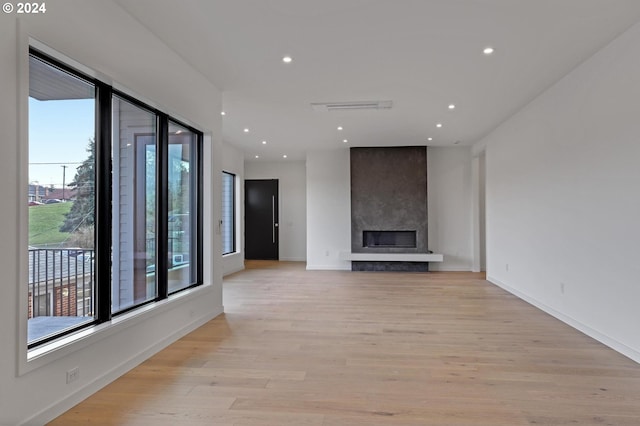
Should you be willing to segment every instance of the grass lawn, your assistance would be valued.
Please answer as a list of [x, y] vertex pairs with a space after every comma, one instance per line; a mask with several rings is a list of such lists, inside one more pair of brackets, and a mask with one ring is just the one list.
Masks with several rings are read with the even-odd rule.
[[59, 229], [65, 218], [65, 214], [69, 212], [73, 203], [71, 202], [62, 203], [34, 206], [29, 206], [29, 246], [49, 246], [56, 245], [68, 239], [71, 234], [64, 232], [60, 232]]

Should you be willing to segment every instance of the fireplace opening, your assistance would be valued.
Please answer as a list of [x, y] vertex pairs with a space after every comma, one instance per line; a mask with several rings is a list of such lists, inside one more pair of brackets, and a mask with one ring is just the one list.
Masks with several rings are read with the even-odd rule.
[[379, 247], [416, 248], [416, 231], [365, 231], [363, 233], [363, 247], [372, 248]]

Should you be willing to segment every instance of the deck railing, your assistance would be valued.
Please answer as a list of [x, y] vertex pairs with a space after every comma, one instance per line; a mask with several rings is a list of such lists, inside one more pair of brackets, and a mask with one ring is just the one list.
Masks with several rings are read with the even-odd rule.
[[77, 248], [51, 249], [36, 249], [29, 249], [29, 318], [41, 316], [93, 316], [94, 257], [94, 250]]

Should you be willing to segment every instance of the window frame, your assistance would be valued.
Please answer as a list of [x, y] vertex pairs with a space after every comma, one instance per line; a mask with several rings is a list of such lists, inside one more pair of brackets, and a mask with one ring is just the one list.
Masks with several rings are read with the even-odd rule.
[[[94, 170], [96, 182], [95, 183], [94, 195], [96, 204], [96, 210], [94, 213], [94, 228], [98, 230], [100, 226], [97, 212], [98, 198], [98, 171], [100, 166], [97, 160], [97, 153], [99, 149], [99, 131], [98, 112], [100, 108], [99, 89], [100, 82], [96, 79], [89, 76], [85, 73], [78, 70], [62, 61], [56, 59], [30, 45], [28, 57], [32, 57], [55, 69], [57, 69], [77, 79], [85, 82], [94, 86], [94, 101], [95, 115], [96, 119], [94, 123], [94, 136], [96, 155], [95, 154], [96, 161]], [[101, 295], [98, 294], [98, 287], [97, 283], [100, 279], [98, 269], [94, 267], [94, 273], [93, 278], [95, 282], [92, 292], [94, 299], [94, 314], [93, 319], [73, 327], [66, 328], [57, 333], [29, 342], [27, 337], [27, 350], [33, 349], [65, 336], [70, 335], [86, 328], [100, 324], [98, 312], [99, 309], [97, 301], [101, 299]], [[94, 235], [94, 258], [97, 265], [97, 255], [99, 244], [96, 231]], [[20, 285], [24, 285], [21, 280]]]
[[[236, 215], [237, 207], [236, 192], [237, 178], [236, 174], [222, 170], [223, 178], [223, 188], [221, 192], [223, 197], [222, 204], [223, 209], [221, 222], [222, 248], [222, 254], [223, 256], [232, 254], [237, 252], [236, 229], [237, 231]], [[231, 201], [226, 205], [231, 205], [230, 217], [232, 218], [232, 223], [230, 232], [231, 236], [231, 251], [225, 251], [225, 225], [223, 221], [226, 216], [224, 211], [225, 203], [224, 196], [226, 193], [224, 187], [224, 180], [226, 174], [231, 177], [232, 182], [230, 194], [231, 194]]]
[[[195, 255], [189, 257], [195, 259], [197, 267], [194, 271], [195, 280], [177, 290], [171, 290], [168, 288], [169, 280], [167, 276], [164, 282], [167, 286], [167, 293], [169, 296], [202, 284], [203, 280], [203, 270], [202, 266], [203, 258], [203, 253], [202, 202], [202, 177], [203, 171], [202, 154], [203, 134], [192, 127], [170, 116], [166, 116], [167, 122], [167, 133], [165, 147], [166, 151], [165, 155], [166, 159], [162, 165], [166, 169], [163, 173], [164, 181], [169, 183], [169, 148], [171, 144], [168, 131], [169, 127], [172, 123], [182, 127], [193, 134], [195, 138], [195, 144], [194, 148], [190, 153], [190, 168], [192, 163], [196, 169], [196, 173], [189, 173], [189, 185], [193, 192], [193, 196], [190, 200], [189, 207], [189, 220], [190, 234], [196, 236], [196, 238], [190, 238], [190, 251]], [[166, 253], [169, 253], [168, 239], [169, 231], [168, 227], [169, 217], [169, 207], [168, 202], [169, 198], [168, 189], [169, 185], [165, 185], [164, 189], [163, 198], [166, 204], [163, 211], [166, 215], [163, 224], [166, 228], [163, 235], [166, 246]], [[164, 273], [168, 275], [168, 257], [164, 256], [167, 263], [164, 269]]]
[[[94, 244], [95, 250], [94, 316], [93, 320], [26, 344], [27, 352], [62, 338], [69, 338], [71, 334], [108, 322], [113, 319], [159, 301], [163, 301], [175, 294], [203, 285], [203, 193], [202, 189], [203, 177], [203, 149], [204, 137], [203, 132], [176, 118], [165, 113], [114, 87], [75, 68], [30, 44], [28, 55], [93, 85], [95, 89], [95, 224]], [[111, 254], [113, 249], [112, 232], [113, 227], [112, 212], [112, 147], [114, 142], [112, 138], [112, 107], [115, 96], [153, 113], [156, 118], [156, 143], [158, 167], [156, 171], [156, 187], [159, 191], [156, 200], [156, 220], [158, 224], [156, 246], [157, 293], [155, 298], [116, 312], [111, 312], [112, 271]], [[187, 286], [171, 293], [168, 292], [167, 260], [168, 206], [167, 200], [168, 186], [168, 127], [170, 121], [184, 127], [194, 134], [195, 140], [193, 157], [195, 170], [190, 175], [190, 185], [193, 190], [193, 216], [190, 232], [195, 252], [191, 260], [195, 279]]]

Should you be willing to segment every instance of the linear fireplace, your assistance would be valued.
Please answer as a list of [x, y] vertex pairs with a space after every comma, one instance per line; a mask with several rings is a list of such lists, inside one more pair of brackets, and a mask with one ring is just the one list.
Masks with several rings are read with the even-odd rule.
[[364, 230], [362, 239], [363, 243], [363, 247], [372, 248], [388, 248], [392, 247], [397, 248], [416, 248], [416, 231], [405, 231], [407, 230], [397, 231], [388, 230], [378, 231]]

